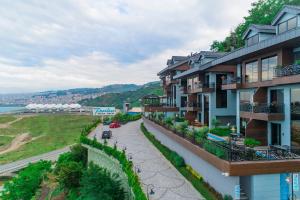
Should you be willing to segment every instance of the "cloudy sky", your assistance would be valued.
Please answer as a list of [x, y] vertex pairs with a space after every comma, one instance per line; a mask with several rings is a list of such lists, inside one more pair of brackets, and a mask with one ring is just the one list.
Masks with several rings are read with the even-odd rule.
[[141, 84], [151, 81], [158, 80], [156, 73], [165, 67], [167, 59], [173, 55], [186, 55], [201, 50], [208, 50], [212, 41], [216, 39], [223, 39], [234, 26], [241, 22], [254, 0], [133, 0], [25, 0], [2, 0], [0, 10], [0, 93], [26, 92], [83, 87], [100, 87], [104, 85], [118, 83], [132, 83]]

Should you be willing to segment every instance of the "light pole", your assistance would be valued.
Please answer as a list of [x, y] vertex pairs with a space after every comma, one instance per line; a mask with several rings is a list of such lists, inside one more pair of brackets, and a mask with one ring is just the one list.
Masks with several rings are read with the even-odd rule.
[[136, 174], [139, 173], [141, 173], [141, 170], [139, 165], [135, 165], [134, 168]]
[[149, 195], [154, 195], [155, 194], [154, 189], [154, 185], [152, 184], [145, 184], [147, 188], [147, 199], [150, 200], [149, 197]]

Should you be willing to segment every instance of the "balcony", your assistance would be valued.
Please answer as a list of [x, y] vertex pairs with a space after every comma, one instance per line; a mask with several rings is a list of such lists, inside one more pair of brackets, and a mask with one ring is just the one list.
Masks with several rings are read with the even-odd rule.
[[300, 168], [300, 149], [281, 146], [272, 146], [255, 148], [251, 148], [236, 144], [236, 142], [232, 140], [229, 142], [220, 142], [205, 138], [201, 138], [194, 134], [184, 134], [173, 129], [164, 124], [160, 121], [148, 118], [144, 118], [144, 123], [150, 125], [157, 130], [181, 145], [184, 148], [192, 152], [197, 156], [209, 163], [230, 176], [246, 176], [258, 174], [269, 174], [289, 172], [299, 172]]
[[215, 89], [215, 83], [195, 83], [194, 87], [190, 86], [188, 86], [188, 88], [187, 92], [190, 94], [197, 93], [210, 93], [214, 91]]
[[162, 104], [162, 103], [160, 104], [144, 105], [144, 112], [179, 112], [179, 108], [174, 105]]
[[279, 104], [269, 103], [271, 104], [265, 103], [241, 103], [240, 106], [240, 117], [244, 118], [261, 120], [266, 121], [280, 121], [284, 120], [284, 104]]
[[202, 111], [201, 110], [201, 104], [197, 102], [188, 102], [186, 108], [187, 111], [196, 112]]
[[275, 76], [272, 81], [272, 84], [275, 85], [291, 84], [300, 82], [300, 64], [292, 64], [287, 66], [281, 67], [277, 67], [274, 71]]
[[175, 80], [174, 79], [170, 80], [166, 80], [165, 84], [166, 82], [166, 86], [168, 86], [172, 84], [178, 84], [179, 82], [179, 80]]
[[241, 86], [241, 77], [227, 77], [226, 79], [222, 80], [222, 84], [221, 89], [224, 90], [235, 90], [240, 88]]
[[181, 85], [180, 90], [182, 93], [183, 94], [187, 94], [187, 86], [182, 86]]

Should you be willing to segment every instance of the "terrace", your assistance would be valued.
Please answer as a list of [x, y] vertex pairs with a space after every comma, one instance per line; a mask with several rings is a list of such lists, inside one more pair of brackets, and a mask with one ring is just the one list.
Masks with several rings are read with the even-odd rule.
[[201, 104], [198, 102], [188, 102], [186, 108], [187, 111], [201, 111]]
[[222, 139], [223, 140], [215, 139], [215, 135], [210, 134], [204, 138], [202, 134], [196, 131], [179, 131], [168, 124], [164, 124], [163, 120], [158, 120], [151, 118], [144, 118], [144, 122], [150, 123], [166, 135], [179, 143], [200, 157], [230, 176], [239, 176], [257, 174], [278, 173], [290, 170], [291, 171], [300, 171], [300, 149], [291, 148], [287, 146], [260, 146], [252, 148], [238, 142], [237, 137], [229, 137], [228, 140]]
[[241, 77], [232, 77], [230, 76], [222, 80], [222, 84], [221, 89], [224, 90], [235, 90], [240, 88], [241, 86]]
[[274, 71], [274, 75], [275, 75], [272, 81], [272, 84], [275, 85], [289, 84], [298, 83], [300, 82], [300, 64], [293, 64], [289, 65], [281, 67], [277, 67]]
[[142, 103], [144, 110], [144, 112], [178, 112], [179, 110], [179, 109], [174, 103], [173, 105], [166, 103], [166, 101], [165, 97], [161, 97], [157, 95], [151, 94], [152, 95], [147, 95], [142, 98]]
[[189, 85], [187, 89], [187, 92], [191, 94], [196, 93], [209, 93], [214, 91], [215, 89], [215, 83], [204, 83], [196, 82], [193, 86]]
[[254, 119], [266, 121], [277, 121], [284, 120], [284, 104], [272, 103], [241, 103], [240, 106], [240, 116], [243, 118]]

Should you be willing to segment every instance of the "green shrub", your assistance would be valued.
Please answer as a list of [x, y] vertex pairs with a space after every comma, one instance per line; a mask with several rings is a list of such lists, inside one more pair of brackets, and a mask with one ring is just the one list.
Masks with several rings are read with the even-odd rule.
[[209, 128], [205, 126], [206, 127], [202, 127], [198, 129], [193, 130], [195, 131], [194, 135], [195, 133], [195, 139], [197, 143], [203, 144], [204, 142], [207, 138], [207, 136]]
[[205, 150], [213, 154], [222, 159], [226, 159], [226, 155], [224, 149], [221, 147], [214, 145], [214, 143], [208, 140], [205, 141], [203, 146]]
[[96, 165], [92, 163], [90, 163], [88, 168], [84, 173], [80, 182], [80, 195], [79, 200], [87, 200], [85, 199], [94, 200], [103, 199], [103, 200], [107, 199], [116, 200], [124, 200], [125, 198], [125, 190], [122, 186], [122, 184], [121, 179], [120, 179], [118, 174], [111, 174], [107, 169], [99, 167]]
[[261, 144], [261, 142], [253, 138], [245, 138], [244, 143], [247, 147], [251, 147], [252, 148], [258, 146], [262, 145]]
[[216, 127], [210, 130], [210, 132], [214, 134], [222, 137], [227, 136], [229, 136], [231, 133], [232, 132], [229, 127]]
[[[186, 166], [184, 162], [184, 159], [179, 156], [176, 152], [172, 151], [155, 138], [155, 136], [150, 133], [145, 127], [143, 123], [141, 125], [141, 129], [144, 134], [149, 140], [165, 157], [165, 158], [169, 160], [184, 177], [189, 181], [190, 181], [193, 186], [203, 195], [205, 199], [209, 200], [222, 199], [222, 196], [218, 193], [211, 187], [210, 187], [208, 183], [204, 182], [202, 178], [201, 179], [190, 172], [190, 171]], [[177, 164], [173, 161], [178, 159], [180, 161], [176, 161]], [[206, 128], [203, 132], [207, 132]]]
[[138, 178], [138, 177], [133, 170], [132, 162], [128, 161], [126, 157], [125, 152], [122, 152], [116, 149], [109, 146], [104, 145], [98, 142], [94, 139], [95, 140], [92, 140], [82, 135], [80, 138], [80, 142], [84, 144], [88, 145], [103, 151], [104, 152], [108, 155], [113, 157], [118, 160], [123, 170], [127, 176], [129, 185], [131, 187], [134, 194], [135, 198], [141, 200], [145, 200], [147, 199], [141, 187], [141, 184]]
[[225, 195], [223, 199], [226, 200], [233, 200], [232, 196], [228, 195]]
[[30, 165], [24, 169], [15, 177], [10, 181], [6, 182], [4, 185], [4, 189], [0, 195], [3, 200], [30, 200], [35, 194], [38, 188], [39, 188], [45, 174], [50, 171], [51, 167], [51, 162], [49, 161], [40, 161], [38, 162]]
[[79, 187], [79, 183], [83, 172], [83, 166], [81, 162], [69, 161], [67, 162], [63, 162], [60, 166], [60, 170], [58, 171], [58, 175], [57, 177], [58, 181], [62, 187], [68, 190]]
[[[118, 113], [112, 117], [112, 121], [116, 121], [121, 123], [124, 124], [131, 121], [135, 121], [140, 119], [141, 118], [141, 114], [129, 115], [131, 114], [123, 113], [120, 112]], [[156, 118], [156, 114], [154, 114], [153, 118]]]
[[172, 151], [170, 154], [171, 161], [174, 166], [179, 167], [183, 167], [185, 166], [185, 162], [183, 158], [176, 153], [177, 152]]
[[211, 124], [212, 122], [212, 126], [215, 128], [219, 126], [220, 125], [220, 121], [215, 118], [213, 118]]
[[171, 117], [167, 117], [165, 120], [165, 124], [169, 127], [173, 125], [173, 118]]
[[182, 117], [177, 116], [176, 118], [175, 116], [175, 122], [184, 122], [186, 120], [184, 119], [186, 118]]

